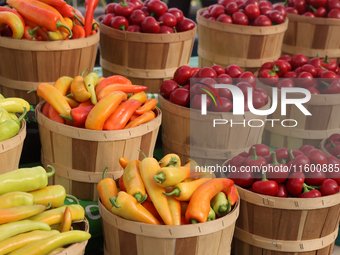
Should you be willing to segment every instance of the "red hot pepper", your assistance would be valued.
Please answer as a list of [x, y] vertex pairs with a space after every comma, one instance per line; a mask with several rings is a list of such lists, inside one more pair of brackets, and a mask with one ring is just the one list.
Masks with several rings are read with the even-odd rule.
[[40, 29], [42, 27], [37, 26], [39, 27], [32, 28], [31, 26], [25, 26], [24, 31], [23, 39], [36, 40], [36, 30]]
[[286, 164], [281, 164], [277, 161], [276, 154], [275, 152], [272, 153], [273, 163], [269, 165], [268, 164], [267, 178], [270, 180], [276, 181], [279, 184], [283, 183], [287, 178], [289, 174], [289, 169]]
[[277, 182], [273, 181], [270, 181], [266, 179], [266, 174], [264, 171], [262, 174], [262, 179], [263, 180], [254, 182], [252, 186], [253, 191], [260, 194], [272, 196], [276, 196], [276, 195], [278, 191], [278, 186]]
[[322, 67], [323, 67], [330, 71], [335, 71], [337, 67], [337, 65], [336, 61], [332, 60], [334, 59], [330, 59], [329, 60], [328, 55], [326, 55], [325, 59], [320, 60], [323, 62], [321, 63]]
[[320, 190], [322, 195], [325, 196], [335, 194], [339, 192], [339, 186], [336, 181], [335, 181], [331, 179], [327, 179], [322, 182]]
[[311, 164], [319, 165], [324, 166], [322, 165], [327, 164], [327, 159], [325, 155], [321, 150], [317, 149], [313, 149], [309, 151], [306, 156], [310, 159]]
[[244, 165], [247, 166], [255, 166], [260, 167], [266, 165], [267, 165], [267, 163], [265, 159], [261, 156], [257, 156], [256, 151], [256, 147], [252, 147], [253, 153], [253, 155], [252, 156], [248, 156], [244, 161]]
[[78, 127], [85, 127], [85, 124], [87, 116], [94, 106], [95, 105], [88, 105], [90, 106], [79, 107], [73, 108], [71, 111], [71, 115], [69, 116], [59, 115], [63, 118], [71, 121], [72, 123], [73, 121], [73, 126]]
[[98, 4], [99, 0], [85, 0], [85, 23], [84, 21], [85, 36], [87, 37], [91, 35], [92, 27], [92, 23], [93, 19], [94, 11], [96, 8]]
[[135, 9], [135, 5], [132, 3], [127, 3], [126, 0], [123, 0], [122, 3], [115, 6], [115, 14], [118, 16], [129, 17]]
[[288, 191], [291, 196], [299, 196], [302, 192], [303, 185], [305, 180], [305, 175], [301, 172], [293, 172], [289, 177], [286, 186]]
[[304, 183], [303, 186], [303, 192], [297, 197], [302, 198], [312, 198], [321, 197], [322, 195], [320, 191], [316, 189], [310, 187]]
[[268, 85], [274, 86], [279, 80], [279, 78], [275, 71], [273, 70], [267, 69], [263, 69], [263, 70], [259, 72], [258, 78], [264, 83]]
[[[334, 147], [330, 150], [330, 153], [334, 156], [338, 158], [340, 158], [340, 145], [338, 145]], [[332, 141], [331, 143], [333, 143]]]
[[301, 151], [306, 155], [310, 150], [315, 149], [315, 147], [311, 145], [304, 145], [298, 149]]
[[289, 157], [289, 150], [287, 148], [283, 147], [282, 147], [280, 148], [279, 148], [274, 151], [276, 154], [277, 161], [281, 162], [282, 163], [288, 162], [287, 161]]
[[285, 198], [288, 196], [288, 192], [286, 186], [283, 184], [279, 184], [278, 187], [278, 191], [276, 195], [276, 197], [280, 197]]
[[334, 133], [336, 134], [332, 134], [327, 140], [327, 142], [336, 141], [340, 141], [340, 134], [338, 133]]
[[290, 161], [287, 164], [287, 165], [291, 171], [303, 171], [305, 167], [309, 167], [310, 165], [310, 159], [305, 155], [299, 155], [295, 157], [294, 158], [293, 152], [291, 149], [289, 152]]
[[272, 70], [276, 72], [279, 77], [281, 77], [286, 73], [291, 70], [291, 66], [288, 61], [282, 60], [277, 60], [273, 62], [273, 65]]
[[256, 144], [251, 147], [249, 151], [249, 156], [252, 156], [253, 154], [253, 149], [252, 149], [254, 146], [256, 150], [256, 155], [261, 156], [266, 156], [270, 155], [270, 151], [268, 147], [269, 146], [267, 146], [263, 144]]
[[236, 170], [228, 174], [227, 177], [233, 180], [235, 184], [243, 188], [247, 188], [251, 186], [254, 182], [254, 176], [253, 172], [249, 171], [240, 171], [240, 167], [237, 167]]

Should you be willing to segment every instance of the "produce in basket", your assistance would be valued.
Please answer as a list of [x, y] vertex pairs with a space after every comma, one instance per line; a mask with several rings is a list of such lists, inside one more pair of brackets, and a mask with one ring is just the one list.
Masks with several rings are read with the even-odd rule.
[[97, 33], [98, 28], [98, 24], [93, 18], [94, 11], [98, 3], [98, 0], [85, 0], [85, 19], [80, 11], [69, 5], [64, 0], [54, 1], [24, 0], [7, 0], [8, 7], [0, 7], [0, 30], [1, 36], [11, 37], [17, 39], [22, 39], [44, 41], [51, 41], [84, 38]]
[[247, 99], [248, 88], [252, 89], [253, 96], [252, 99], [254, 108], [257, 109], [263, 107], [268, 101], [268, 94], [261, 88], [256, 88], [257, 80], [254, 74], [248, 71], [243, 72], [239, 66], [233, 64], [224, 68], [218, 65], [213, 65], [212, 67], [194, 68], [187, 66], [182, 66], [177, 69], [172, 80], [167, 80], [163, 82], [160, 88], [160, 94], [173, 103], [186, 107], [190, 107], [194, 109], [201, 109], [201, 94], [208, 94], [207, 99], [207, 110], [217, 112], [228, 112], [232, 110], [233, 106], [233, 99], [231, 91], [226, 88], [215, 89], [215, 84], [233, 84], [241, 90], [245, 97], [245, 111], [249, 111]]
[[173, 33], [182, 32], [194, 29], [196, 25], [193, 21], [185, 17], [180, 9], [174, 8], [169, 9], [166, 3], [160, 0], [148, 0], [143, 3], [138, 0], [124, 0], [119, 3], [111, 3], [106, 6], [105, 10], [105, 14], [100, 22], [105, 25], [110, 26], [115, 29], [132, 32], [147, 33], [165, 33], [169, 34]]
[[84, 79], [81, 75], [74, 78], [66, 76], [61, 77], [55, 82], [54, 86], [46, 83], [39, 84], [37, 88], [37, 95], [47, 101], [42, 108], [42, 114], [59, 123], [64, 124], [71, 125], [75, 127], [96, 130], [118, 130], [132, 128], [140, 125], [152, 120], [156, 117], [155, 110], [157, 103], [157, 99], [147, 99], [147, 95], [145, 94], [146, 86], [132, 85], [130, 80], [120, 75], [116, 75], [105, 78], [99, 78], [95, 72], [91, 72]]
[[283, 197], [311, 198], [331, 195], [339, 192], [340, 174], [340, 160], [332, 156], [326, 156], [321, 150], [317, 149], [310, 145], [304, 145], [298, 150], [289, 150], [283, 147], [277, 149], [271, 153], [266, 145], [261, 144], [257, 144], [252, 146], [249, 152], [244, 152], [226, 162], [225, 166], [227, 167], [229, 172], [226, 176], [233, 180], [235, 184], [254, 192], [265, 195]]
[[340, 5], [339, 1], [335, 0], [313, 0], [309, 1], [301, 0], [286, 0], [284, 4], [285, 7], [286, 5], [286, 11], [289, 13], [301, 15], [314, 18], [330, 18], [339, 19], [340, 17]]
[[206, 10], [202, 12], [201, 16], [210, 20], [221, 22], [229, 24], [245, 25], [258, 26], [270, 26], [283, 23], [286, 18], [287, 12], [284, 6], [280, 4], [276, 4], [274, 7], [270, 1], [264, 0], [266, 1], [248, 0], [243, 1], [225, 0], [219, 0], [217, 4], [212, 5]]
[[227, 215], [232, 209], [239, 197], [232, 180], [225, 178], [215, 178], [214, 174], [204, 171], [203, 169], [197, 170], [198, 166], [195, 161], [189, 160], [185, 165], [181, 166], [179, 156], [175, 154], [169, 154], [163, 157], [159, 162], [153, 158], [147, 157], [143, 154], [146, 157], [141, 161], [136, 160], [132, 161], [122, 158], [118, 161], [125, 168], [122, 176], [119, 181], [119, 191], [115, 182], [110, 178], [105, 178], [105, 172], [102, 180], [97, 187], [101, 201], [107, 210], [119, 216], [129, 220], [158, 225], [162, 224], [171, 225], [182, 225], [209, 221]]
[[[326, 141], [325, 145], [325, 149], [332, 155], [338, 159], [340, 159], [340, 134], [338, 133], [334, 133], [336, 134], [332, 134]], [[340, 163], [340, 160], [339, 161]]]
[[47, 173], [43, 167], [38, 166], [36, 167], [19, 169], [0, 175], [0, 212], [2, 216], [0, 222], [0, 254], [5, 254], [46, 255], [57, 249], [63, 248], [71, 244], [88, 240], [92, 236], [85, 231], [75, 230], [70, 231], [72, 222], [84, 220], [85, 212], [83, 208], [79, 204], [63, 206], [65, 198], [68, 196], [77, 201], [75, 197], [66, 194], [65, 190], [61, 185], [47, 186], [47, 179], [54, 174], [54, 167], [48, 166], [53, 170]]
[[338, 65], [335, 60], [331, 59], [326, 56], [323, 60], [318, 57], [309, 59], [304, 55], [299, 53], [292, 57], [288, 55], [281, 56], [278, 60], [271, 62], [267, 62], [262, 65], [258, 74], [258, 78], [264, 83], [271, 86], [275, 86], [280, 89], [283, 87], [301, 87], [309, 90], [313, 94], [340, 94], [339, 69]]

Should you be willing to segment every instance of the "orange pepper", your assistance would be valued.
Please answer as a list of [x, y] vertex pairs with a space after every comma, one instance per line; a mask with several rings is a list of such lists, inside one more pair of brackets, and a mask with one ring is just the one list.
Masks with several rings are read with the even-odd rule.
[[40, 97], [46, 100], [52, 107], [56, 109], [58, 113], [67, 116], [71, 115], [70, 114], [71, 108], [70, 106], [63, 95], [53, 86], [47, 83], [40, 83], [37, 87], [37, 93], [38, 97]]
[[147, 89], [147, 87], [145, 86], [133, 85], [115, 84], [110, 84], [112, 85], [108, 85], [99, 91], [98, 95], [97, 93], [98, 101], [99, 101], [109, 93], [115, 91], [121, 91], [127, 93], [135, 93], [143, 91]]
[[174, 187], [172, 191], [173, 192], [165, 193], [164, 194], [164, 195], [171, 196], [172, 194], [175, 198], [176, 199], [180, 201], [189, 201], [194, 192], [202, 185], [207, 182], [211, 180], [213, 178], [199, 178], [199, 179], [191, 181], [192, 182], [182, 182], [175, 186]]
[[135, 93], [131, 96], [130, 96], [128, 100], [130, 100], [135, 99], [139, 101], [143, 104], [147, 101], [147, 96], [145, 92], [143, 91]]
[[137, 108], [141, 106], [141, 102], [137, 100], [130, 100], [125, 102], [118, 106], [118, 107], [111, 115], [106, 121], [103, 127], [104, 130], [119, 130], [124, 128], [132, 115]]
[[87, 91], [85, 86], [84, 79], [82, 76], [76, 76], [73, 80], [70, 87], [71, 91], [71, 92], [74, 96], [75, 100], [76, 100], [79, 102], [83, 102], [87, 100], [91, 97], [91, 94]]
[[71, 84], [72, 84], [73, 78], [68, 76], [63, 76], [59, 78], [58, 78], [54, 85], [55, 88], [64, 96], [65, 96], [70, 88]]
[[[42, 27], [42, 28], [39, 29], [35, 32], [37, 33], [39, 37], [38, 38], [37, 37], [38, 41], [40, 36], [43, 41], [50, 41], [49, 36], [48, 38], [47, 31], [48, 33], [47, 29]], [[32, 21], [28, 20], [27, 18], [23, 17], [24, 20], [26, 25], [33, 27], [38, 27], [38, 25]]]
[[127, 100], [127, 96], [125, 92], [116, 91], [109, 94], [104, 98], [96, 104], [90, 112], [87, 118], [85, 123], [85, 127], [88, 129], [97, 130], [103, 130], [104, 123], [105, 123], [107, 119], [111, 116], [121, 102]]
[[126, 167], [123, 174], [123, 182], [128, 194], [129, 194], [136, 198], [136, 199], [139, 203], [143, 203], [146, 199], [147, 197], [144, 184], [140, 175], [140, 172], [139, 167], [140, 161], [139, 160], [135, 160], [131, 162], [126, 166]]
[[143, 106], [142, 106], [135, 111], [137, 114], [141, 115], [151, 110], [154, 110], [156, 108], [157, 104], [158, 103], [156, 99], [150, 99], [146, 101]]
[[128, 124], [140, 116], [141, 115], [139, 115], [135, 113], [133, 113], [130, 118]]
[[[197, 189], [195, 191], [191, 197], [185, 216], [187, 221], [191, 223], [206, 222], [210, 211], [210, 202], [213, 197], [219, 192], [234, 184], [232, 180], [225, 178], [220, 178], [216, 179], [213, 179], [207, 182], [202, 185]], [[187, 183], [192, 183], [191, 181]]]
[[[147, 112], [134, 119], [134, 120], [129, 122], [125, 127], [124, 129], [131, 128], [135, 127], [150, 121], [154, 119], [156, 116], [156, 114], [151, 110]], [[131, 117], [130, 118], [131, 120]]]
[[99, 194], [101, 200], [104, 206], [110, 211], [111, 211], [112, 205], [110, 201], [111, 196], [112, 197], [116, 197], [118, 192], [118, 187], [117, 189], [116, 182], [111, 178], [105, 178], [106, 173], [108, 169], [109, 168], [106, 168], [103, 173], [103, 177], [101, 181], [97, 184], [97, 190]]
[[66, 207], [64, 213], [63, 218], [61, 224], [59, 228], [59, 232], [66, 232], [70, 230], [72, 222], [72, 216], [71, 211], [69, 207]]
[[22, 220], [41, 213], [41, 212], [45, 211], [46, 207], [47, 206], [41, 205], [26, 205], [22, 206], [18, 206], [4, 209], [0, 209], [0, 224], [2, 224], [10, 222]]
[[232, 185], [232, 186], [225, 188], [227, 189], [222, 190], [222, 192], [223, 192], [227, 195], [228, 201], [232, 202], [231, 203], [231, 207], [232, 206], [238, 201], [239, 197], [239, 195], [237, 189], [235, 185]]
[[98, 93], [105, 87], [111, 84], [121, 84], [132, 85], [132, 82], [128, 79], [120, 75], [115, 75], [108, 77], [99, 82], [97, 86], [96, 87], [95, 91], [97, 96], [98, 96]]
[[72, 39], [76, 39], [85, 38], [85, 31], [83, 27], [83, 26], [74, 25], [73, 28], [72, 33], [73, 31], [73, 35]]
[[173, 225], [181, 225], [181, 206], [180, 201], [176, 200], [173, 196], [169, 196], [167, 197], [169, 205], [169, 206], [171, 213], [173, 221]]
[[47, 117], [49, 117], [49, 110], [50, 104], [46, 102], [43, 106], [42, 110], [42, 114]]
[[126, 167], [130, 162], [131, 161], [126, 158], [122, 157], [120, 157], [119, 160], [119, 162], [123, 169], [127, 168]]
[[159, 161], [160, 167], [162, 167], [175, 166], [173, 167], [181, 166], [181, 161], [180, 157], [176, 154], [167, 154]]
[[158, 213], [155, 207], [151, 201], [150, 201], [147, 200], [142, 203], [142, 206], [150, 212], [161, 224], [165, 224], [164, 223], [162, 219]]
[[163, 195], [165, 189], [157, 185], [153, 178], [157, 171], [160, 167], [156, 159], [152, 158], [144, 158], [139, 165], [140, 169], [140, 173], [146, 189], [149, 197], [150, 197], [154, 205], [165, 224], [169, 225], [173, 225], [173, 221], [169, 205], [166, 196]]
[[56, 109], [51, 106], [50, 105], [48, 113], [48, 117], [52, 120], [62, 124], [65, 124], [65, 120], [63, 118], [59, 116], [59, 114], [56, 110]]
[[158, 225], [160, 225], [160, 222], [146, 209], [139, 203], [137, 201], [134, 197], [123, 191], [120, 191], [116, 197], [109, 198], [112, 204], [111, 212], [126, 219], [140, 222]]

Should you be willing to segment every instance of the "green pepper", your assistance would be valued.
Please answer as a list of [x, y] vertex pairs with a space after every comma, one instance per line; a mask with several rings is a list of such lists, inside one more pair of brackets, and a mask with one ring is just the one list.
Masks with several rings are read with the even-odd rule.
[[208, 216], [207, 221], [215, 220], [216, 218], [216, 214], [212, 207], [210, 207], [210, 210]]
[[99, 77], [98, 76], [95, 72], [92, 72], [88, 74], [84, 79], [85, 86], [87, 90], [91, 95], [91, 99], [90, 97], [91, 102], [95, 105], [97, 104], [97, 97], [95, 93], [95, 88], [98, 84]]
[[211, 201], [211, 205], [215, 213], [219, 216], [224, 216], [231, 211], [231, 202], [228, 202], [228, 200], [226, 194], [222, 192], [219, 192], [213, 197]]
[[11, 119], [15, 120], [19, 118], [14, 114], [16, 113], [12, 113], [8, 112], [4, 109], [0, 108], [0, 124], [1, 124], [7, 120], [7, 119]]
[[29, 110], [30, 109], [30, 105], [29, 104], [26, 100], [19, 98], [8, 98], [4, 99], [1, 99], [0, 102], [0, 108], [2, 108], [8, 111], [8, 112], [12, 112], [23, 113], [25, 108]]
[[16, 191], [20, 191], [24, 192], [31, 191], [43, 188], [47, 186], [48, 182], [48, 177], [52, 177], [55, 172], [54, 168], [50, 165], [48, 166], [52, 171], [47, 174], [44, 168], [40, 166], [29, 168], [23, 168], [8, 172], [0, 175], [0, 195], [7, 193]]
[[18, 133], [20, 130], [21, 126], [20, 124], [22, 119], [25, 117], [27, 113], [27, 109], [25, 108], [24, 107], [24, 112], [19, 118], [15, 120], [11, 119], [8, 119], [4, 122], [0, 124], [0, 142], [11, 138], [18, 134]]
[[34, 221], [28, 220], [20, 220], [22, 221], [18, 221], [7, 223], [0, 225], [0, 242], [9, 238], [17, 235], [23, 233], [35, 230], [41, 230], [50, 231], [51, 229], [49, 225], [45, 223], [41, 222]]

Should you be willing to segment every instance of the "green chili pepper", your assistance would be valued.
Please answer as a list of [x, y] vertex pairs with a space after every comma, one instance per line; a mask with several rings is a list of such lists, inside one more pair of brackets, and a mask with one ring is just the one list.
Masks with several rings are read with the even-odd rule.
[[19, 98], [8, 98], [4, 99], [1, 99], [0, 102], [0, 108], [2, 108], [8, 111], [8, 112], [12, 112], [23, 113], [25, 108], [29, 110], [30, 109], [30, 105], [29, 104], [26, 100]]
[[45, 169], [40, 166], [29, 168], [23, 168], [8, 172], [0, 175], [0, 195], [7, 193], [16, 191], [20, 191], [24, 192], [31, 191], [43, 188], [47, 186], [48, 182], [48, 177], [52, 177], [55, 171], [52, 166], [47, 166], [53, 171], [46, 173]]
[[72, 230], [74, 231], [70, 231], [54, 235], [33, 243], [27, 245], [9, 254], [12, 255], [21, 255], [48, 254], [54, 250], [59, 247], [62, 247], [69, 244], [86, 241], [87, 240], [91, 238], [91, 234], [88, 233], [84, 231], [76, 230]]
[[91, 102], [95, 105], [97, 104], [97, 97], [95, 93], [95, 88], [98, 84], [99, 77], [98, 76], [95, 72], [91, 72], [84, 78], [84, 82], [86, 86], [85, 86], [87, 90], [91, 95], [91, 99], [90, 97]]
[[212, 207], [210, 207], [210, 210], [208, 216], [207, 221], [215, 220], [216, 218], [216, 214]]
[[4, 224], [0, 225], [0, 242], [9, 238], [17, 235], [23, 233], [35, 230], [43, 230], [50, 231], [51, 229], [49, 225], [45, 223], [41, 222], [34, 221], [28, 220], [20, 220], [22, 221], [17, 221]]
[[211, 205], [215, 213], [219, 216], [224, 216], [228, 213], [230, 212], [231, 204], [228, 200], [226, 194], [223, 192], [219, 192], [213, 197], [211, 201]]
[[15, 120], [12, 119], [8, 119], [0, 125], [0, 142], [11, 138], [18, 134], [18, 131], [19, 133], [21, 127], [20, 123], [22, 119], [26, 116], [27, 112], [27, 110], [28, 109], [24, 108], [24, 112], [19, 118]]
[[7, 120], [10, 119], [14, 119], [12, 114], [11, 114], [4, 109], [0, 108], [0, 124], [1, 124]]

